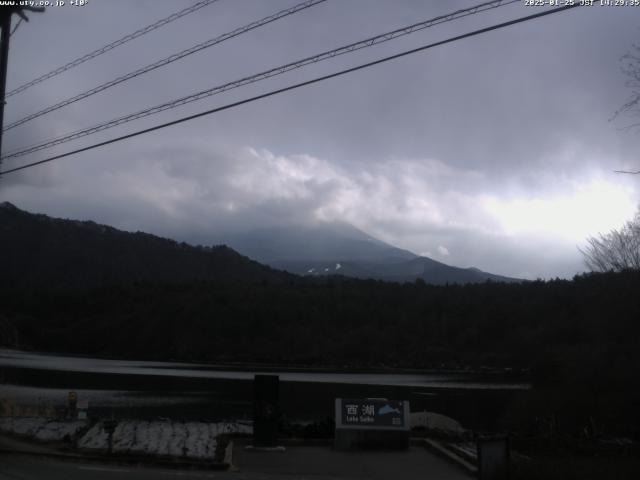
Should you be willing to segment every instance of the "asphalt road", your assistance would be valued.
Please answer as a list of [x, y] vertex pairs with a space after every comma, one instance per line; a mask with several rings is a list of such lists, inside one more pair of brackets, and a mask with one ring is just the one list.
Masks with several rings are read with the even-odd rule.
[[231, 472], [225, 472], [183, 471], [132, 466], [122, 466], [92, 463], [78, 463], [73, 461], [52, 459], [27, 455], [1, 454], [0, 459], [0, 480], [72, 480], [76, 479], [109, 480], [122, 479], [141, 480], [180, 479], [185, 480], [192, 479], [207, 479], [230, 478]]
[[402, 479], [469, 480], [468, 476], [460, 470], [420, 447], [414, 447], [404, 452], [336, 452], [329, 448], [305, 447], [293, 447], [282, 453], [248, 452], [238, 451], [234, 459], [237, 470], [224, 472], [210, 471], [165, 469], [145, 466], [133, 466], [79, 462], [71, 460], [62, 460], [32, 455], [0, 454], [0, 480], [73, 480], [77, 479], [110, 480], [207, 479], [264, 480], [291, 480], [304, 479], [323, 480]]

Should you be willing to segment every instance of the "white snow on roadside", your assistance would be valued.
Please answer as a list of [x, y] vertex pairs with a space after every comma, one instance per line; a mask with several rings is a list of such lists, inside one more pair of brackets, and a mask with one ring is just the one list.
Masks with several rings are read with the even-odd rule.
[[215, 438], [210, 438], [208, 429], [206, 423], [192, 423], [188, 428], [188, 434], [185, 442], [185, 446], [187, 454], [198, 458], [202, 458], [206, 457], [210, 446], [215, 443]]
[[183, 449], [188, 432], [183, 423], [179, 422], [176, 422], [170, 425], [173, 427], [173, 434], [170, 440], [169, 447], [169, 454], [173, 456], [181, 456], [186, 455], [187, 452]]
[[[217, 436], [222, 433], [241, 433], [252, 434], [252, 426], [233, 423], [178, 422], [170, 421], [150, 421], [124, 420], [119, 422], [113, 434], [113, 451], [117, 453], [126, 453], [195, 458], [200, 459], [213, 458], [215, 452]], [[106, 450], [108, 446], [108, 435], [104, 432], [102, 424], [98, 423], [83, 436], [78, 443], [78, 448], [92, 450]]]
[[82, 420], [68, 421], [54, 420], [45, 418], [25, 417], [2, 417], [0, 420], [0, 431], [8, 433], [26, 436], [42, 441], [60, 441], [74, 436], [86, 426], [87, 422]]
[[412, 428], [419, 427], [424, 427], [433, 430], [438, 430], [453, 433], [463, 433], [465, 430], [460, 423], [453, 419], [444, 415], [437, 413], [436, 412], [424, 412], [412, 412], [410, 415], [410, 424]]
[[446, 445], [456, 453], [464, 458], [473, 459], [477, 460], [478, 454], [477, 449], [477, 445], [473, 442], [450, 442]]
[[51, 421], [46, 424], [36, 433], [35, 438], [41, 441], [59, 441], [67, 438], [71, 439], [86, 426], [86, 422], [84, 421], [77, 420], [68, 422], [60, 421]]
[[128, 452], [135, 441], [136, 427], [139, 422], [119, 422], [116, 426], [113, 436], [113, 447], [114, 451], [121, 451]]
[[78, 445], [79, 448], [90, 449], [107, 449], [108, 434], [105, 432], [101, 423], [97, 423], [79, 440]]

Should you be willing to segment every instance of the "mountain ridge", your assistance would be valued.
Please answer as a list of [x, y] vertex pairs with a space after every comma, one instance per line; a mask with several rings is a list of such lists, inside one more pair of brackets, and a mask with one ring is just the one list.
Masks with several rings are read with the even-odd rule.
[[284, 261], [332, 261], [339, 257], [344, 261], [349, 260], [369, 259], [374, 255], [380, 255], [410, 259], [418, 256], [413, 253], [390, 245], [345, 222], [329, 222], [313, 225], [290, 225], [279, 227], [271, 227], [249, 230], [245, 232], [221, 236], [215, 240], [228, 245], [251, 258], [264, 263]]
[[475, 283], [487, 281], [514, 282], [522, 280], [483, 271], [474, 267], [464, 268], [451, 266], [433, 259], [388, 244], [345, 222], [328, 222], [313, 226], [292, 226], [263, 228], [223, 237], [222, 241], [241, 253], [269, 266], [302, 276], [339, 275], [357, 278], [401, 282], [413, 281], [421, 279], [428, 283], [438, 284], [455, 283]]
[[0, 205], [0, 250], [3, 256], [3, 273], [0, 277], [0, 283], [14, 287], [26, 286], [45, 288], [72, 288], [145, 282], [178, 283], [197, 281], [283, 281], [292, 276], [260, 264], [223, 245], [209, 247], [195, 246], [142, 232], [127, 232], [91, 221], [61, 219], [23, 211], [11, 203], [5, 202]]
[[488, 281], [512, 282], [520, 280], [489, 273], [475, 268], [454, 267], [388, 244], [345, 222], [307, 226], [272, 227], [230, 237], [212, 247], [195, 246], [143, 232], [127, 232], [91, 221], [61, 219], [24, 211], [9, 202], [0, 203], [0, 250], [5, 257], [0, 285], [65, 288], [90, 287], [141, 282], [180, 283], [199, 281], [243, 281], [248, 282], [293, 280], [294, 276], [319, 277], [335, 275], [358, 279], [371, 279], [403, 283], [419, 280], [434, 284], [461, 283], [478, 283]]

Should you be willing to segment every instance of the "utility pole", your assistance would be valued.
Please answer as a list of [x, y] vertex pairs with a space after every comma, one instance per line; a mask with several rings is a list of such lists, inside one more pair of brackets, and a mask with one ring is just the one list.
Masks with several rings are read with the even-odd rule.
[[[1, 26], [2, 31], [0, 41], [0, 113], [0, 156], [2, 153], [2, 143], [4, 123], [5, 92], [9, 49], [9, 44], [11, 21], [13, 6], [9, 10], [5, 7], [1, 12], [2, 17]], [[0, 158], [0, 168], [2, 163]]]
[[[13, 5], [15, 6], [8, 6], [0, 7], [0, 24], [1, 28], [0, 47], [0, 157], [2, 153], [2, 144], [4, 124], [4, 114], [7, 70], [9, 53], [9, 42], [11, 34], [11, 21], [13, 13], [18, 14], [23, 20], [28, 22], [28, 18], [23, 11], [40, 12], [45, 11], [44, 7], [34, 7]], [[0, 168], [2, 163], [0, 158]]]

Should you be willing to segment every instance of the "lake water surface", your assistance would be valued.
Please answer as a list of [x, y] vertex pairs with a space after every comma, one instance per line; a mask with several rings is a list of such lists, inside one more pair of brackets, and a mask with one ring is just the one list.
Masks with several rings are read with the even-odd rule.
[[175, 362], [101, 359], [0, 349], [0, 400], [39, 407], [44, 404], [64, 408], [69, 390], [75, 391], [80, 399], [89, 400], [94, 415], [152, 419], [163, 417], [217, 421], [225, 419], [251, 418], [253, 408], [253, 379], [255, 374], [272, 374], [280, 376], [280, 407], [289, 418], [316, 420], [333, 416], [334, 398], [384, 398], [410, 400], [412, 411], [431, 411], [448, 415], [469, 426], [484, 426], [482, 422], [495, 422], [515, 397], [530, 386], [520, 378], [506, 375], [450, 372], [377, 372], [319, 371], [311, 369], [273, 369]]
[[0, 367], [45, 370], [60, 372], [70, 372], [140, 376], [183, 377], [205, 379], [252, 380], [255, 374], [267, 373], [279, 376], [281, 381], [292, 382], [336, 383], [439, 388], [510, 389], [526, 389], [529, 385], [521, 380], [495, 374], [485, 375], [474, 373], [380, 373], [320, 372], [312, 370], [269, 370], [248, 368], [228, 370], [223, 366], [203, 364], [149, 361], [100, 359], [95, 358], [44, 354], [5, 349], [0, 349]]

